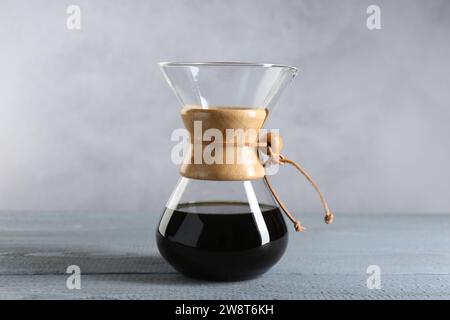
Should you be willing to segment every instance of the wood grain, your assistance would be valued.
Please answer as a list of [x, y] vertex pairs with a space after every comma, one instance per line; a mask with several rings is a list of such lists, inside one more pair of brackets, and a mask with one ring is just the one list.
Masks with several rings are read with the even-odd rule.
[[[159, 217], [159, 212], [4, 212], [0, 213], [0, 299], [40, 298], [44, 299], [320, 299], [450, 299], [450, 215], [346, 215], [341, 213], [332, 226], [325, 226], [317, 218], [317, 213], [305, 214], [303, 221], [309, 225], [308, 231], [302, 234], [292, 232], [287, 253], [271, 271], [256, 280], [231, 283], [214, 283], [191, 280], [178, 274], [160, 258], [156, 248], [154, 236]], [[67, 277], [66, 267], [73, 264], [79, 265], [82, 273], [81, 290], [68, 290], [65, 285]], [[370, 290], [366, 287], [367, 267], [374, 264], [381, 267], [381, 290]]]
[[[195, 106], [190, 105], [185, 107], [181, 110], [181, 114], [185, 127], [189, 132], [191, 140], [190, 151], [180, 169], [180, 174], [191, 179], [214, 180], [228, 181], [231, 180], [248, 180], [264, 178], [265, 170], [257, 154], [258, 133], [267, 118], [268, 110], [263, 108], [223, 107], [212, 107], [205, 109]], [[214, 141], [209, 144], [217, 143], [217, 147], [222, 150], [219, 163], [207, 163], [202, 156], [196, 162], [195, 155], [194, 146], [199, 149], [202, 155], [205, 147], [203, 138], [206, 131], [211, 129], [218, 130], [222, 136], [221, 141]], [[226, 145], [222, 143], [227, 141], [233, 137], [227, 136], [227, 129], [235, 130], [235, 133], [242, 133], [242, 142], [246, 142], [246, 145], [239, 145], [239, 138], [235, 144]], [[196, 134], [194, 124], [196, 122], [201, 123], [200, 137]], [[229, 159], [233, 161], [226, 161]]]

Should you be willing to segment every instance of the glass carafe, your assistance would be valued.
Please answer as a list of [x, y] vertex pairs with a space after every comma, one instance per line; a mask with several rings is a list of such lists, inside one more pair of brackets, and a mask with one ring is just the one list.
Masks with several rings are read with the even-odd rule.
[[[260, 131], [280, 94], [297, 72], [296, 68], [281, 65], [246, 63], [223, 63], [160, 63], [161, 69], [167, 81], [181, 104], [180, 113], [190, 138], [190, 143], [185, 159], [180, 169], [181, 177], [167, 203], [156, 233], [158, 248], [163, 257], [178, 271], [188, 276], [204, 279], [226, 281], [249, 279], [261, 275], [279, 261], [288, 245], [288, 232], [280, 207], [267, 183], [264, 156], [260, 151], [268, 145], [261, 142]], [[205, 159], [205, 150], [212, 145], [218, 148], [209, 153], [214, 159]], [[242, 134], [229, 137], [229, 133], [237, 131]]]

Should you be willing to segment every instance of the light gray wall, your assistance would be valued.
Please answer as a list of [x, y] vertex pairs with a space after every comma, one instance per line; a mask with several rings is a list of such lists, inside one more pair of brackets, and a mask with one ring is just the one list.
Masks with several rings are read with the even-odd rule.
[[[336, 212], [450, 212], [450, 125], [450, 41], [450, 2], [445, 0], [416, 1], [198, 1], [15, 1], [0, 0], [0, 209], [81, 210], [154, 210], [159, 214], [178, 177], [178, 168], [170, 163], [170, 132], [181, 125], [178, 102], [164, 81], [157, 66], [158, 61], [183, 60], [220, 60], [272, 62], [298, 66], [301, 71], [281, 100], [268, 125], [273, 128], [280, 128], [286, 144], [285, 153], [304, 164], [321, 185]], [[290, 168], [283, 168], [274, 181], [288, 205], [299, 212], [320, 210], [317, 197], [305, 181]], [[71, 4], [81, 5], [82, 30], [70, 32], [66, 27], [66, 7]], [[370, 31], [366, 28], [366, 9], [369, 4], [381, 5], [382, 30]]]

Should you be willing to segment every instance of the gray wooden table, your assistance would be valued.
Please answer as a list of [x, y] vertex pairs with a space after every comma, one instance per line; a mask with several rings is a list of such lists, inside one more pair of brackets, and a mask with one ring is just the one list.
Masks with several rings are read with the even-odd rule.
[[[210, 283], [188, 279], [178, 274], [161, 259], [156, 247], [154, 237], [159, 214], [144, 212], [110, 213], [86, 212], [4, 212], [0, 213], [0, 299], [83, 299], [87, 298], [106, 299], [348, 299], [450, 299], [450, 215], [338, 215], [333, 226], [322, 225], [320, 215], [304, 215], [302, 221], [309, 229], [302, 235], [291, 231], [288, 250], [284, 257], [270, 272], [255, 280], [230, 283]], [[78, 265], [81, 269], [81, 289], [68, 290], [66, 268], [70, 265]], [[366, 272], [369, 265], [378, 265], [381, 271], [381, 289], [368, 289], [366, 282], [369, 276]]]

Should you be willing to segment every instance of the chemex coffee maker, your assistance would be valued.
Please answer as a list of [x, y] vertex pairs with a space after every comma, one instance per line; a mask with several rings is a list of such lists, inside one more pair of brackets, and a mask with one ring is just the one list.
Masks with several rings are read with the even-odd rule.
[[303, 226], [288, 210], [275, 191], [268, 177], [270, 169], [288, 163], [297, 168], [316, 189], [325, 210], [325, 222], [330, 224], [334, 217], [317, 185], [301, 166], [281, 154], [282, 142], [277, 132], [262, 130], [263, 126], [278, 97], [296, 73], [297, 69], [289, 66], [269, 64], [217, 62], [193, 63], [160, 63], [163, 74], [182, 106], [180, 111], [183, 122], [189, 134], [189, 145], [180, 170], [181, 177], [167, 203], [156, 233], [157, 243], [161, 255], [180, 273], [195, 278], [220, 281], [232, 281], [254, 278], [266, 272], [279, 260], [285, 251], [288, 241], [288, 232], [283, 216], [283, 211], [293, 223], [297, 231], [304, 231]]

